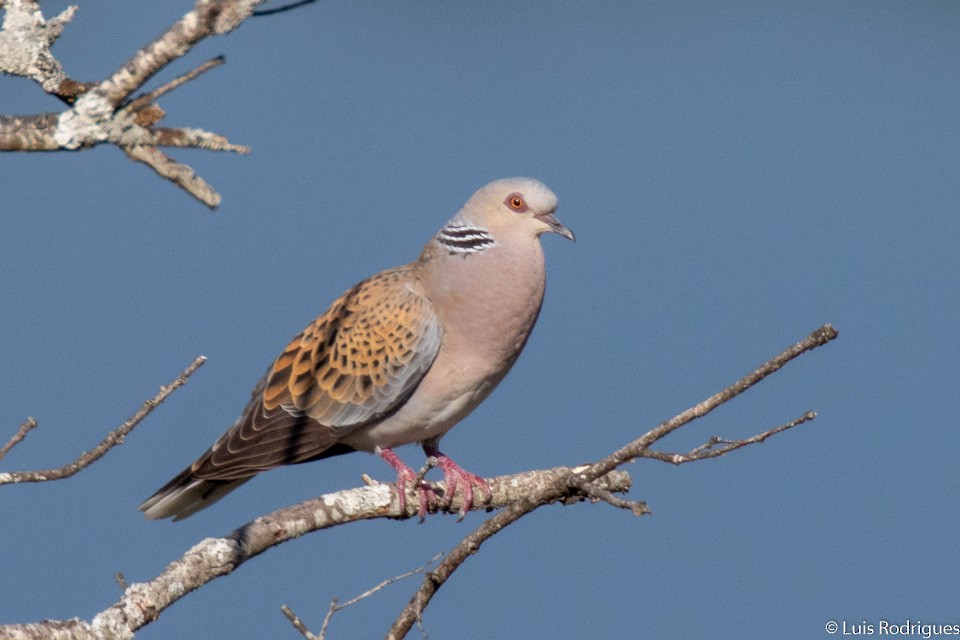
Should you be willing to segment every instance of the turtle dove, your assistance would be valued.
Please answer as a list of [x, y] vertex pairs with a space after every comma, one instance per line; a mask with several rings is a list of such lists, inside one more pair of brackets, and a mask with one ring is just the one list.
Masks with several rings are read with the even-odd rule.
[[[146, 517], [183, 519], [212, 504], [260, 472], [282, 465], [302, 463], [354, 451], [376, 452], [395, 469], [401, 510], [405, 509], [406, 488], [417, 476], [392, 450], [401, 445], [418, 442], [444, 472], [448, 503], [460, 487], [464, 503], [461, 515], [472, 506], [474, 487], [490, 495], [486, 481], [464, 470], [437, 449], [440, 438], [482, 402], [509, 371], [524, 346], [541, 308], [545, 286], [544, 258], [539, 235], [553, 231], [573, 241], [574, 234], [556, 219], [557, 198], [545, 185], [531, 178], [498, 179], [477, 191], [427, 244], [418, 258], [409, 264], [383, 271], [348, 290], [332, 306], [291, 341], [255, 387], [243, 414], [206, 452], [140, 506]], [[419, 513], [422, 520], [433, 492], [429, 484], [419, 482]]]

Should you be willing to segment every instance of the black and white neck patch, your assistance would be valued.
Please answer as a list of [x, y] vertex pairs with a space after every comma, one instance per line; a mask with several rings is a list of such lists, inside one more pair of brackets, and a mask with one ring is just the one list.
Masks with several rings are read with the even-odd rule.
[[466, 254], [479, 252], [496, 245], [495, 238], [484, 228], [468, 225], [457, 225], [449, 223], [438, 232], [435, 238], [437, 242], [451, 253], [457, 253]]

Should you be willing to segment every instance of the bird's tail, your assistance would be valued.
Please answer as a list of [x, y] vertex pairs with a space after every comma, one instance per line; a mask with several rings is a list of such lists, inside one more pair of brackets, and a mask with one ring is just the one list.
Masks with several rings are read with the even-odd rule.
[[174, 521], [179, 521], [211, 505], [250, 479], [253, 475], [238, 479], [222, 480], [196, 478], [192, 464], [156, 492], [138, 508], [150, 520], [172, 517]]

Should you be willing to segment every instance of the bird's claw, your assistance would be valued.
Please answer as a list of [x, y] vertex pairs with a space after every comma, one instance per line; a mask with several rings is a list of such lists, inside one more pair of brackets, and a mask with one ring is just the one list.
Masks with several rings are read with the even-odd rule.
[[443, 472], [446, 486], [443, 503], [444, 508], [449, 507], [452, 503], [458, 487], [462, 487], [463, 502], [458, 514], [458, 521], [462, 521], [469, 510], [474, 506], [474, 487], [478, 488], [484, 495], [482, 502], [489, 502], [492, 498], [492, 492], [489, 485], [485, 479], [462, 468], [446, 455], [436, 449], [427, 449], [427, 454], [436, 459], [438, 465]]
[[415, 484], [417, 491], [419, 504], [417, 513], [421, 524], [425, 519], [429, 505], [433, 502], [439, 500], [432, 487], [408, 467], [402, 470], [398, 470], [396, 485], [398, 493], [400, 510], [406, 513], [406, 502], [407, 488], [408, 484]]
[[[458, 521], [462, 521], [467, 513], [474, 506], [474, 488], [479, 489], [483, 494], [482, 502], [489, 503], [492, 499], [492, 491], [486, 480], [481, 477], [463, 469], [450, 458], [438, 450], [430, 447], [424, 447], [429, 459], [428, 464], [421, 473], [416, 473], [401, 460], [392, 450], [385, 448], [377, 448], [376, 453], [397, 471], [396, 485], [400, 512], [406, 513], [407, 489], [409, 485], [415, 486], [418, 494], [419, 504], [417, 513], [421, 522], [423, 522], [430, 506], [436, 504], [446, 508], [450, 508], [458, 488], [462, 488], [463, 501], [458, 514]], [[445, 490], [442, 500], [431, 485], [423, 479], [423, 474], [432, 466], [438, 466], [444, 474]]]
[[385, 448], [377, 448], [376, 453], [394, 468], [397, 473], [396, 487], [398, 495], [398, 500], [401, 513], [406, 513], [407, 484], [414, 484], [417, 490], [419, 503], [417, 511], [420, 523], [424, 521], [430, 504], [438, 499], [436, 494], [430, 485], [423, 480], [422, 474], [417, 474], [398, 457], [392, 450]]

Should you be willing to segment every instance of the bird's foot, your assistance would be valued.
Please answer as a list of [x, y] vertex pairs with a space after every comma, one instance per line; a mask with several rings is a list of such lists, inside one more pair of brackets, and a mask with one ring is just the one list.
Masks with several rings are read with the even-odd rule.
[[430, 485], [408, 466], [389, 448], [377, 448], [376, 453], [389, 464], [393, 467], [397, 474], [396, 486], [398, 494], [399, 505], [402, 512], [406, 512], [406, 490], [408, 484], [416, 483], [419, 501], [418, 514], [420, 522], [424, 522], [430, 502], [438, 499], [436, 494]]
[[435, 459], [439, 468], [443, 471], [446, 487], [444, 505], [449, 506], [452, 502], [458, 486], [463, 488], [463, 503], [458, 515], [458, 520], [463, 520], [466, 514], [473, 507], [474, 487], [479, 488], [484, 495], [483, 502], [489, 502], [492, 498], [492, 493], [489, 484], [483, 478], [463, 469], [445, 454], [433, 447], [424, 446], [424, 450], [427, 455]]

